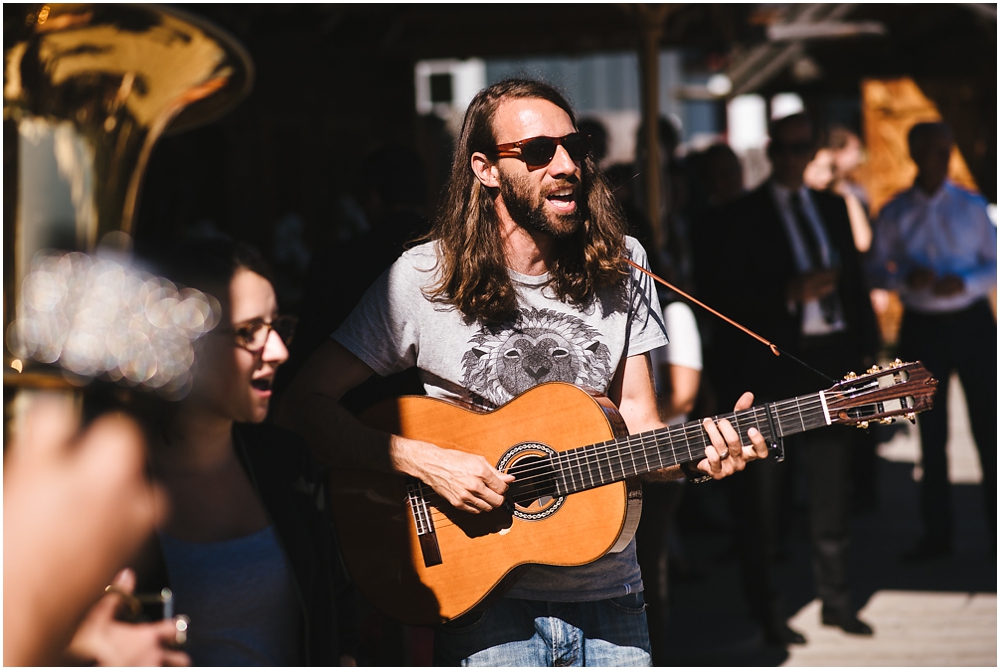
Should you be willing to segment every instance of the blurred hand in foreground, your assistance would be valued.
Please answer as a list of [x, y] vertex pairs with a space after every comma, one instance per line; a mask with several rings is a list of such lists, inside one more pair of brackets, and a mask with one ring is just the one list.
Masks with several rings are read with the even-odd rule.
[[104, 414], [80, 434], [75, 401], [67, 394], [40, 393], [34, 397], [4, 459], [4, 641], [3, 660], [5, 665], [59, 665], [76, 628], [104, 593], [104, 589], [152, 531], [157, 520], [165, 511], [163, 494], [150, 485], [145, 476], [145, 442], [140, 428], [132, 419], [120, 414]]
[[123, 605], [122, 594], [132, 594], [136, 581], [135, 572], [126, 568], [117, 575], [112, 583], [120, 592], [109, 592], [91, 608], [73, 638], [67, 651], [71, 662], [77, 664], [91, 664], [102, 666], [187, 666], [191, 664], [188, 655], [173, 648], [178, 643], [178, 631], [175, 618], [148, 623], [130, 623], [116, 619], [116, 613]]

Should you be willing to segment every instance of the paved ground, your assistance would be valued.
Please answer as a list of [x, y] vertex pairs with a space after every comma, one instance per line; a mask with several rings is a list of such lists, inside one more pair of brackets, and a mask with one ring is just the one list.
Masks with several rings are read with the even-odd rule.
[[957, 521], [954, 555], [916, 566], [900, 566], [896, 557], [916, 540], [920, 531], [917, 509], [918, 445], [916, 428], [908, 426], [880, 435], [888, 440], [878, 447], [876, 505], [854, 516], [851, 579], [860, 616], [876, 630], [872, 638], [860, 638], [821, 625], [808, 562], [808, 550], [800, 518], [793, 515], [793, 529], [784, 547], [786, 558], [775, 565], [774, 583], [783, 593], [790, 625], [807, 636], [808, 644], [787, 649], [764, 645], [759, 629], [747, 619], [730, 532], [726, 532], [725, 505], [702, 500], [708, 518], [717, 517], [716, 530], [682, 533], [682, 542], [691, 563], [703, 576], [671, 581], [670, 624], [661, 641], [669, 651], [667, 660], [671, 665], [816, 666], [997, 666], [996, 552], [984, 523], [977, 483], [981, 477], [960, 392], [955, 385], [949, 409], [952, 422], [949, 450]]

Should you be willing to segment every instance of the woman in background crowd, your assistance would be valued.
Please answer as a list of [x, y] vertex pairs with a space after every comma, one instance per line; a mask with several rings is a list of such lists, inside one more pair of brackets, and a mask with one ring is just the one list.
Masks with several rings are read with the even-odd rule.
[[287, 358], [294, 321], [280, 315], [269, 271], [255, 250], [228, 241], [207, 239], [172, 251], [162, 269], [172, 280], [216, 296], [221, 304], [221, 323], [199, 342], [192, 391], [181, 402], [171, 404], [151, 439], [151, 471], [168, 498], [170, 511], [137, 566], [140, 591], [157, 593], [169, 583], [176, 612], [190, 616], [187, 650], [194, 665], [350, 665], [356, 619], [351, 592], [341, 566], [325, 508], [325, 473], [312, 459], [306, 445], [293, 434], [263, 423], [267, 416], [275, 372]]

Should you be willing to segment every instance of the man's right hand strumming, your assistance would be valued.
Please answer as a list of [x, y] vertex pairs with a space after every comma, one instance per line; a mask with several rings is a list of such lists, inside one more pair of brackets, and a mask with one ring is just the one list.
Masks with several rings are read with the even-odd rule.
[[504, 503], [504, 494], [515, 477], [496, 471], [484, 457], [456, 450], [442, 448], [429, 443], [396, 436], [392, 436], [392, 459], [395, 469], [413, 475], [429, 485], [456, 509], [472, 513], [488, 512]]
[[351, 467], [386, 472], [399, 472], [416, 477], [430, 486], [456, 509], [472, 513], [489, 511], [503, 504], [503, 495], [514, 476], [500, 473], [481, 456], [439, 447], [430, 443], [390, 434], [362, 425], [337, 402], [346, 391], [360, 384], [372, 374], [371, 369], [336, 341], [330, 340], [313, 355], [289, 389], [278, 416], [278, 423], [304, 436], [310, 443], [318, 460], [332, 466]]

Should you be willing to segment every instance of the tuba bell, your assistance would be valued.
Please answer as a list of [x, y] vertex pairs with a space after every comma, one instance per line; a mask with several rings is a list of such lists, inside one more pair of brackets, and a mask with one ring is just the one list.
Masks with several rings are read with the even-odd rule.
[[[134, 386], [156, 379], [156, 369], [178, 369], [177, 332], [161, 330], [154, 319], [143, 327], [145, 363], [110, 361], [107, 350], [92, 355], [74, 342], [111, 342], [116, 335], [109, 330], [80, 335], [85, 327], [101, 328], [101, 319], [75, 320], [88, 299], [95, 303], [91, 278], [98, 269], [119, 265], [119, 290], [150, 290], [149, 278], [130, 267], [127, 259], [144, 172], [155, 143], [164, 135], [200, 126], [224, 115], [250, 92], [255, 71], [248, 53], [231, 35], [202, 19], [169, 7], [116, 4], [25, 4], [15, 20], [5, 11], [3, 109], [4, 131], [4, 355], [5, 418], [11, 418], [8, 389], [71, 388], [101, 374]], [[214, 324], [208, 297], [204, 304], [188, 301], [184, 318], [196, 325], [189, 339]], [[170, 307], [192, 297], [177, 288]], [[102, 305], [114, 323], [114, 311]], [[49, 274], [32, 275], [32, 267]]]

